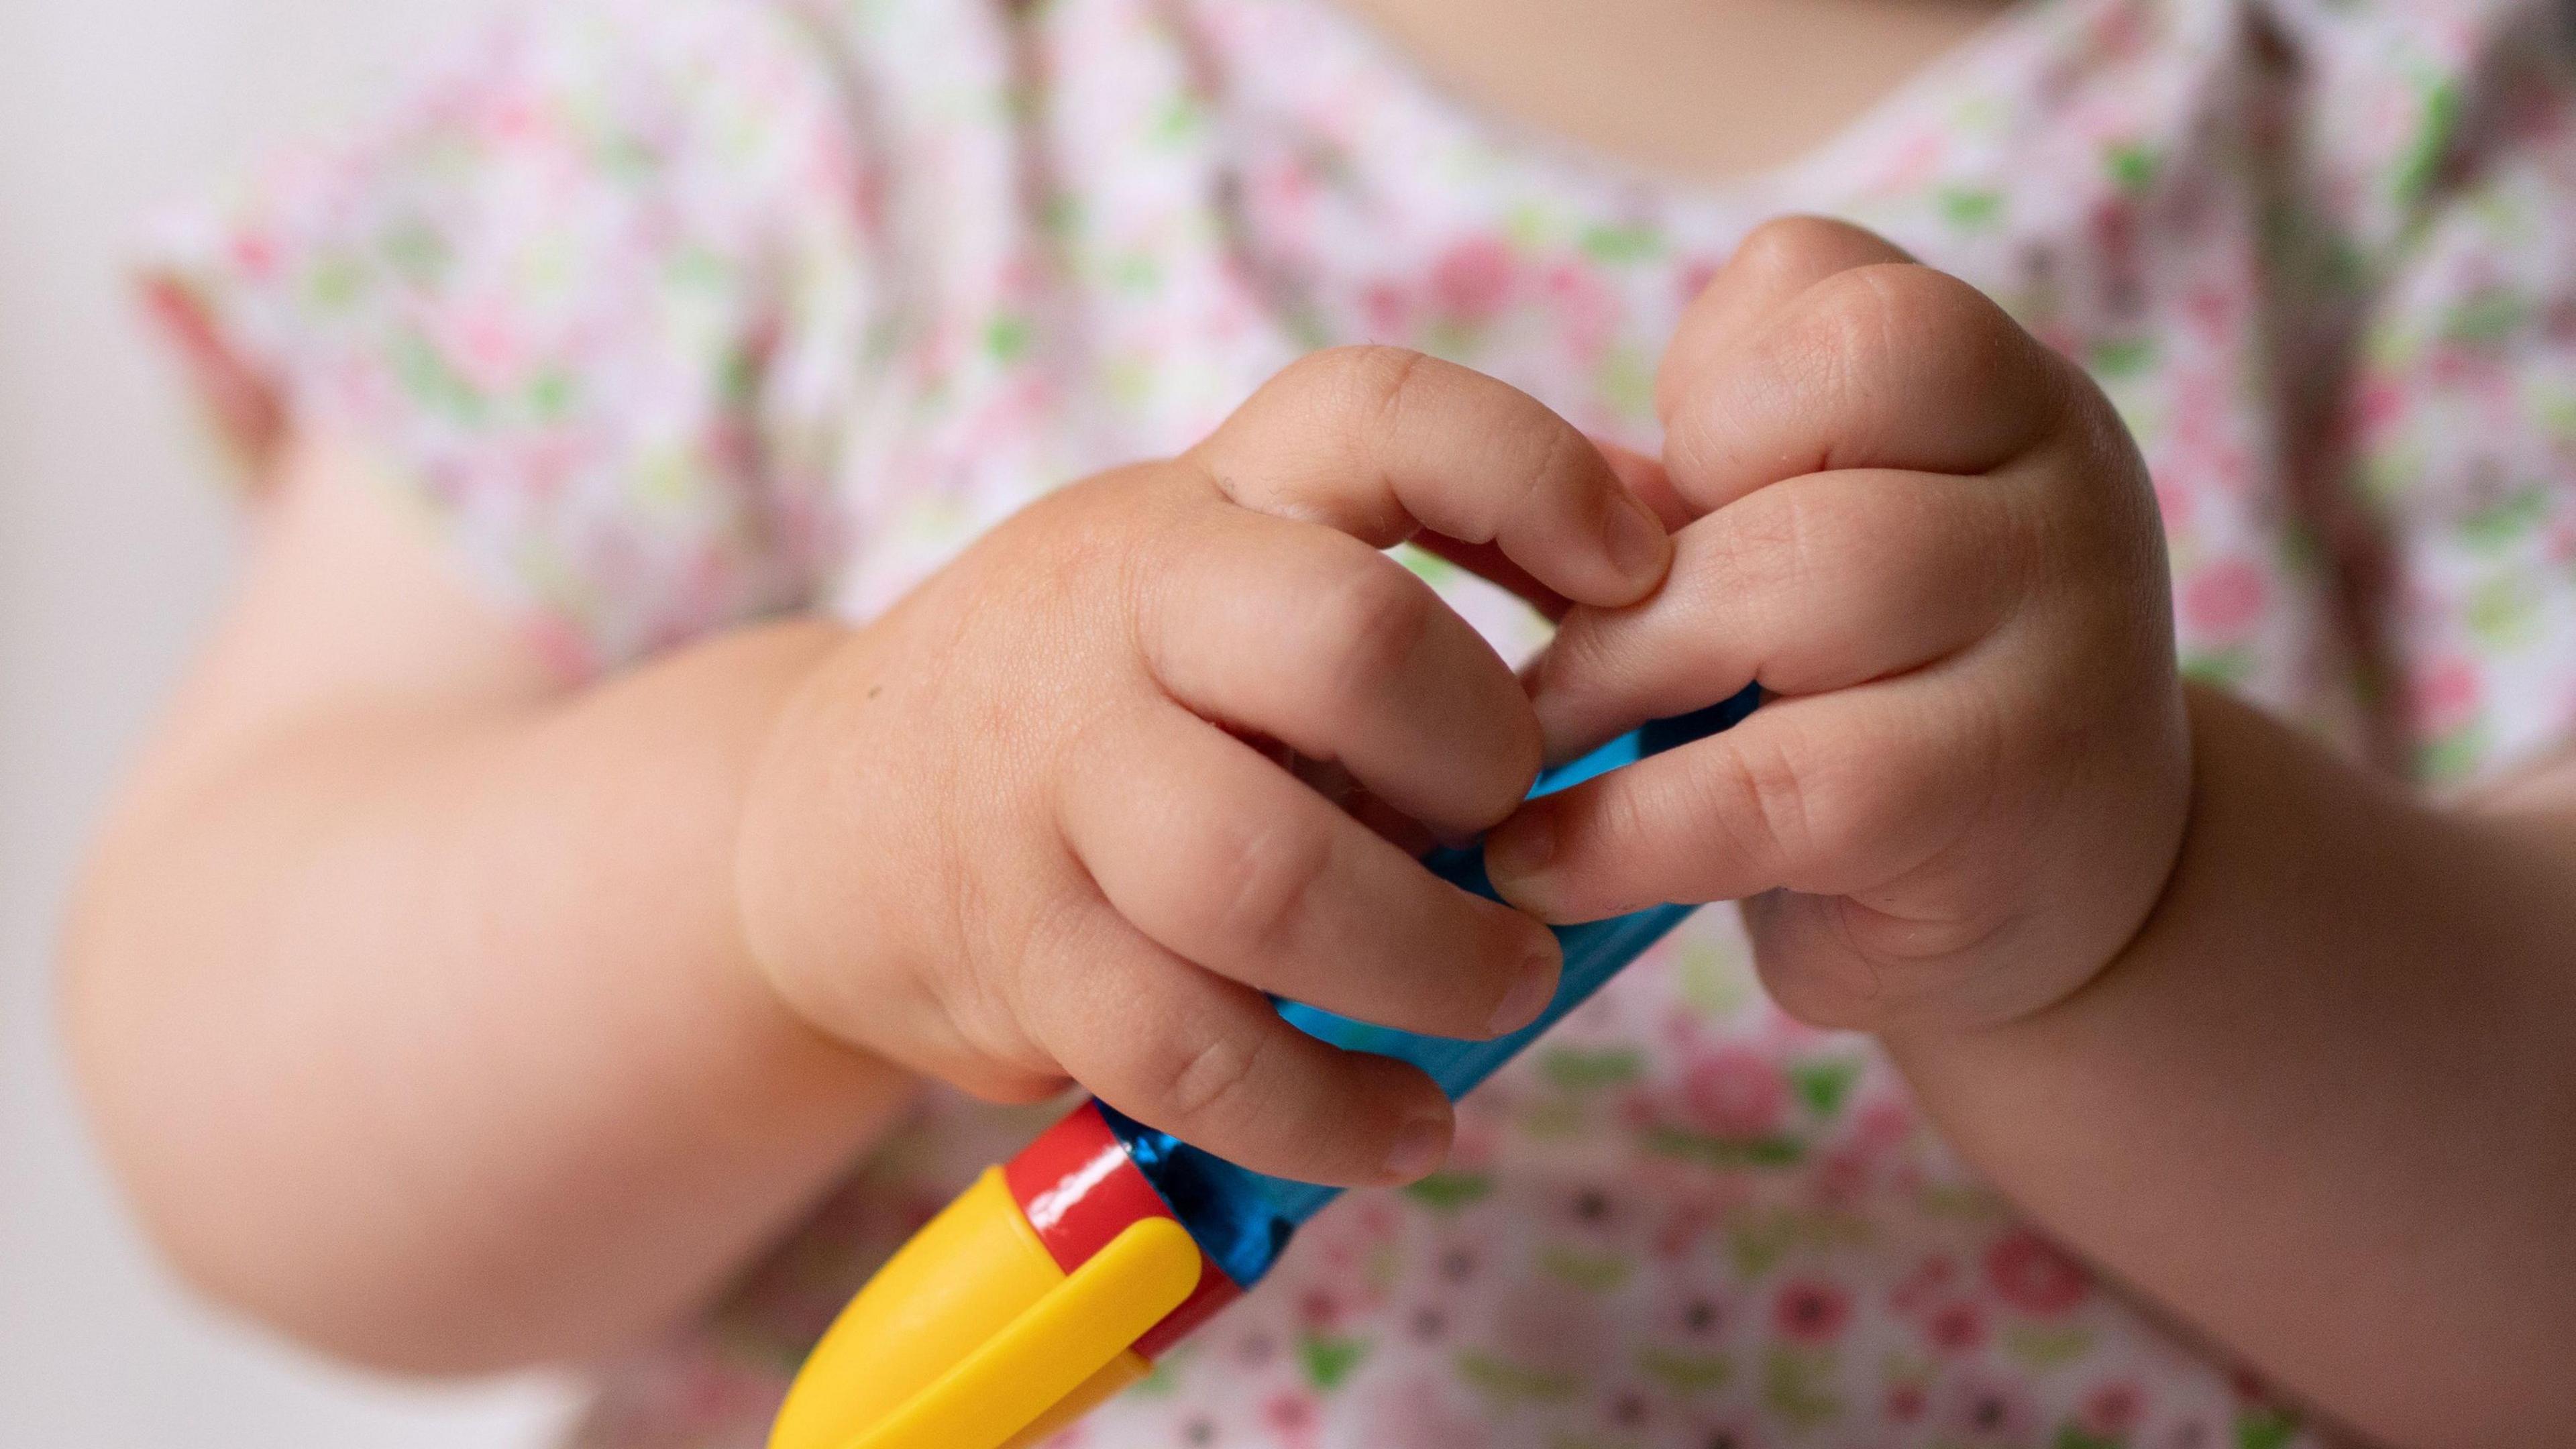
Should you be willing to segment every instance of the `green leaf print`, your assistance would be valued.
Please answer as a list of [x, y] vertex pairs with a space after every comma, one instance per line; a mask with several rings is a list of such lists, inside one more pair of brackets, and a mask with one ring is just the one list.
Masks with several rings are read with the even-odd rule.
[[428, 409], [469, 425], [480, 421], [484, 415], [484, 398], [451, 366], [427, 338], [414, 331], [405, 331], [393, 338], [391, 359], [395, 376], [405, 392]]
[[1594, 1050], [1567, 1047], [1547, 1050], [1538, 1061], [1541, 1074], [1552, 1084], [1569, 1092], [1586, 1092], [1630, 1083], [1643, 1074], [1644, 1065], [1642, 1053], [1634, 1048], [1613, 1048]]
[[2123, 190], [2133, 194], [2140, 193], [2151, 187], [2161, 168], [2163, 157], [2155, 148], [2137, 143], [2125, 143], [2112, 146], [2106, 154], [2105, 160], [2111, 179]]
[[997, 361], [1008, 364], [1023, 356], [1034, 339], [1034, 328], [1026, 317], [1012, 313], [1005, 313], [995, 317], [988, 323], [984, 338], [986, 350]]
[[1464, 571], [1454, 564], [1411, 543], [1404, 543], [1393, 550], [1393, 556], [1408, 569], [1435, 588], [1444, 587], [1465, 577]]
[[304, 290], [308, 302], [317, 310], [328, 313], [347, 309], [367, 289], [370, 271], [362, 262], [343, 251], [333, 250], [317, 253], [306, 276]]
[[1641, 1137], [1641, 1146], [1658, 1156], [1696, 1162], [1721, 1169], [1748, 1168], [1783, 1168], [1797, 1165], [1807, 1154], [1806, 1144], [1792, 1137], [1777, 1135], [1748, 1140], [1727, 1140], [1675, 1127], [1661, 1126], [1649, 1129]]
[[2218, 650], [2185, 650], [2180, 661], [2181, 672], [2186, 679], [2215, 686], [2232, 686], [2252, 674], [2254, 661], [2251, 652], [2243, 648]]
[[1536, 1138], [1555, 1140], [1568, 1140], [1582, 1137], [1591, 1130], [1590, 1116], [1580, 1102], [1563, 1096], [1530, 1101], [1515, 1117], [1516, 1124], [1523, 1133]]
[[2413, 204], [2429, 189], [2450, 149], [2463, 108], [2462, 92], [2457, 79], [2445, 78], [2433, 83], [2424, 94], [2422, 123], [2397, 173], [2394, 185], [2398, 201]]
[[1471, 1350], [1461, 1353], [1455, 1362], [1460, 1376], [1469, 1385], [1493, 1397], [1507, 1401], [1558, 1402], [1573, 1397], [1582, 1385], [1575, 1375], [1521, 1368], [1483, 1351]]
[[1547, 1273], [1573, 1286], [1594, 1292], [1613, 1292], [1623, 1286], [1633, 1273], [1635, 1264], [1624, 1255], [1607, 1251], [1592, 1252], [1559, 1245], [1543, 1249], [1538, 1256], [1538, 1264]]
[[1151, 252], [1137, 251], [1112, 259], [1104, 269], [1105, 280], [1115, 290], [1132, 293], [1145, 293], [1161, 287], [1164, 269]]
[[2050, 1449], [2124, 1449], [2124, 1439], [2093, 1435], [2070, 1421], [2061, 1425], [2050, 1442]]
[[1152, 130], [1152, 139], [1163, 144], [1176, 144], [1189, 140], [1203, 128], [1207, 114], [1194, 97], [1185, 93], [1173, 96], [1167, 101]]
[[526, 391], [526, 404], [531, 416], [539, 422], [558, 421], [570, 412], [577, 393], [577, 385], [571, 374], [559, 367], [550, 367], [531, 378]]
[[1647, 1378], [1678, 1395], [1689, 1396], [1716, 1390], [1728, 1384], [1734, 1377], [1734, 1365], [1727, 1356], [1720, 1354], [1686, 1354], [1659, 1347], [1648, 1347], [1641, 1351], [1638, 1360], [1639, 1369]]
[[1656, 359], [1631, 346], [1621, 345], [1610, 349], [1599, 366], [1598, 379], [1603, 397], [1622, 415], [1639, 418], [1652, 417]]
[[1841, 1397], [1833, 1388], [1835, 1362], [1830, 1350], [1804, 1351], [1781, 1346], [1768, 1351], [1763, 1365], [1762, 1402], [1797, 1428], [1810, 1428], [1841, 1416], [1843, 1408]]
[[1310, 1382], [1319, 1390], [1330, 1390], [1338, 1386], [1367, 1355], [1371, 1347], [1370, 1341], [1356, 1338], [1308, 1334], [1300, 1338], [1297, 1355]]
[[1729, 1229], [1727, 1243], [1730, 1259], [1741, 1274], [1747, 1278], [1758, 1277], [1780, 1262], [1798, 1239], [1798, 1225], [1793, 1215], [1777, 1213], [1766, 1217], [1736, 1224]]
[[2157, 361], [2157, 346], [2152, 338], [2134, 337], [2123, 339], [2109, 339], [2096, 344], [2091, 350], [2087, 363], [2088, 369], [2099, 379], [2110, 380], [2136, 376], [2149, 370]]
[[1860, 1063], [1850, 1059], [1825, 1059], [1792, 1063], [1785, 1072], [1800, 1099], [1816, 1116], [1827, 1117], [1834, 1115], [1844, 1103], [1861, 1070]]
[[2474, 295], [2452, 308], [2445, 321], [2442, 334], [2451, 342], [2488, 349], [2508, 339], [2528, 321], [2531, 309], [2523, 298], [2502, 288], [2489, 288]]
[[1733, 1015], [1753, 998], [1753, 982], [1749, 962], [1737, 950], [1695, 940], [1683, 945], [1676, 963], [1683, 1000], [1695, 1010], [1715, 1019]]
[[405, 217], [389, 225], [379, 238], [379, 250], [392, 271], [407, 284], [423, 288], [435, 287], [452, 261], [452, 251], [446, 238], [434, 225], [419, 217]]
[[2467, 625], [2483, 643], [2501, 650], [2531, 643], [2538, 632], [2545, 600], [2536, 580], [2510, 573], [2486, 581], [2471, 594], [2466, 613]]
[[1583, 250], [1595, 260], [1607, 264], [1616, 264], [1646, 261], [1660, 256], [1664, 249], [1664, 238], [1657, 228], [1644, 224], [1596, 225], [1585, 229], [1581, 243]]
[[2002, 219], [2005, 203], [2002, 193], [1989, 189], [1952, 186], [1940, 190], [1936, 202], [1943, 219], [1958, 230], [1975, 231], [1991, 227]]
[[1438, 1211], [1452, 1211], [1472, 1204], [1489, 1195], [1494, 1187], [1491, 1177], [1483, 1173], [1439, 1171], [1405, 1186], [1402, 1190], [1405, 1194]]
[[2300, 1426], [2298, 1418], [2287, 1410], [2270, 1407], [2248, 1409], [2239, 1415], [2236, 1426], [2236, 1449], [2283, 1449], [2295, 1436]]
[[2419, 780], [2434, 784], [2456, 781], [2468, 776], [2487, 755], [2490, 743], [2489, 733], [2481, 719], [2438, 739], [2424, 743], [2415, 750], [2415, 770]]
[[2072, 1361], [2086, 1353], [2094, 1344], [2094, 1333], [2083, 1326], [2051, 1327], [2023, 1324], [2008, 1329], [2003, 1336], [2004, 1348], [2015, 1358], [2036, 1368], [2046, 1368]]
[[2516, 542], [2542, 523], [2548, 513], [2547, 493], [2537, 485], [2526, 485], [2507, 497], [2472, 512], [2460, 520], [2456, 527], [2461, 539], [2474, 547], [2491, 552]]

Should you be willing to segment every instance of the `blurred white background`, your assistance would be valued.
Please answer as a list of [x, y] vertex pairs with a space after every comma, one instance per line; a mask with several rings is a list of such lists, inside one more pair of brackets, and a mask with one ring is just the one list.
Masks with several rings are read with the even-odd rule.
[[329, 1369], [189, 1303], [150, 1260], [109, 1190], [72, 1114], [49, 1024], [49, 946], [59, 899], [83, 835], [118, 765], [225, 586], [232, 541], [228, 514], [163, 361], [143, 336], [120, 272], [146, 210], [274, 147], [356, 113], [400, 78], [416, 50], [468, 21], [489, 0], [0, 0], [0, 1449], [276, 1449], [280, 1446], [518, 1446], [538, 1443], [562, 1411], [563, 1390], [540, 1382], [436, 1392], [369, 1382]]

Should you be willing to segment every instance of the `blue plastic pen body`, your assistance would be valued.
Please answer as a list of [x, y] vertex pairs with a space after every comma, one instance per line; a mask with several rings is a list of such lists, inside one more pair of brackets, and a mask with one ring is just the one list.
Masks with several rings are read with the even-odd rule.
[[[1339, 1194], [1340, 1189], [1257, 1174], [1126, 1117], [1103, 1104], [1101, 1110], [1130, 1155], [1212, 1259], [1247, 1289], [1265, 1274], [1297, 1227]], [[1453, 1101], [1471, 1090], [1584, 1001], [1689, 914], [1693, 906], [1664, 905], [1600, 921], [1554, 928], [1563, 946], [1564, 966], [1558, 989], [1547, 1010], [1529, 1026], [1503, 1037], [1478, 1041], [1434, 1037], [1361, 1022], [1293, 1002], [1278, 1005], [1283, 1018], [1309, 1034], [1342, 1047], [1395, 1057], [1421, 1066]], [[1750, 686], [1743, 693], [1698, 712], [1652, 723], [1583, 758], [1542, 775], [1531, 793], [1543, 796], [1651, 754], [1727, 729], [1751, 712], [1759, 696]], [[1481, 846], [1436, 851], [1425, 860], [1434, 873], [1480, 895], [1495, 896], [1484, 872]]]

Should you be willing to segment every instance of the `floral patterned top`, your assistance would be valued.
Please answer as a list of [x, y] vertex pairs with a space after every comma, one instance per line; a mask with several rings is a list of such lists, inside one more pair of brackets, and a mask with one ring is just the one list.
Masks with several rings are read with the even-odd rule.
[[[1418, 346], [1519, 383], [1588, 429], [1652, 448], [1651, 371], [1685, 300], [1755, 219], [1791, 207], [1848, 215], [1974, 282], [2102, 381], [2143, 444], [2165, 513], [2188, 669], [2433, 785], [2485, 777], [2576, 735], [2576, 100], [2563, 21], [2545, 0], [2056, 0], [2009, 13], [1804, 162], [1723, 190], [1658, 183], [1472, 112], [1320, 0], [560, 0], [502, 20], [376, 127], [173, 225], [154, 272], [156, 301], [239, 423], [319, 422], [373, 445], [441, 519], [460, 559], [570, 673], [599, 671], [768, 610], [811, 607], [864, 618], [1034, 493], [1114, 462], [1184, 447], [1300, 351], [1357, 338]], [[2320, 1442], [2322, 1431], [2054, 1248], [1943, 1150], [1869, 1040], [1800, 1027], [1761, 998], [1732, 909], [1711, 907], [1464, 1106], [1455, 1160], [1409, 1191], [1350, 1194], [1310, 1227], [1267, 1283], [1060, 1443], [1067, 1449], [1749, 1449], [1759, 1445], [2254, 1449]], [[937, 1099], [699, 1324], [606, 1376], [577, 1439], [588, 1446], [753, 1446], [803, 1349], [874, 1263], [983, 1164], [1003, 1158], [1051, 1115]], [[1514, 649], [1535, 623], [1429, 562], [1431, 577]]]

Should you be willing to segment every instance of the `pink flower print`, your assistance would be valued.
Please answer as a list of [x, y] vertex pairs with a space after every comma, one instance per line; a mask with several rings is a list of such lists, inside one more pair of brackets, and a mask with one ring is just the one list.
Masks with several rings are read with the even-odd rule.
[[1960, 1300], [1946, 1304], [1932, 1313], [1925, 1323], [1925, 1332], [1935, 1348], [1946, 1355], [1973, 1351], [1986, 1341], [1987, 1329], [1984, 1314], [1974, 1301]]
[[1930, 1394], [1921, 1382], [1906, 1380], [1890, 1385], [1882, 1401], [1882, 1415], [1888, 1421], [1899, 1424], [1911, 1424], [1920, 1421], [1929, 1410]]
[[1794, 1341], [1812, 1346], [1826, 1345], [1838, 1339], [1853, 1317], [1852, 1295], [1840, 1285], [1819, 1279], [1798, 1279], [1785, 1284], [1774, 1297], [1773, 1324], [1779, 1333]]
[[1364, 325], [1370, 340], [1380, 342], [1397, 342], [1409, 336], [1413, 325], [1413, 303], [1406, 291], [1391, 282], [1381, 280], [1367, 285], [1361, 293], [1360, 304]]
[[1570, 355], [1588, 361], [1598, 358], [1615, 339], [1619, 317], [1618, 299], [1594, 269], [1573, 263], [1563, 263], [1549, 269], [1543, 286]]
[[2194, 515], [2198, 494], [2196, 489], [2159, 475], [2153, 481], [2153, 490], [2161, 520], [2169, 534], [2179, 531], [2189, 524]]
[[2403, 416], [2407, 408], [2408, 394], [2400, 384], [2385, 375], [2364, 377], [2355, 388], [2350, 408], [2351, 427], [2360, 440], [2366, 443], [2390, 430]]
[[2475, 663], [2453, 654], [2435, 658], [2415, 675], [2410, 693], [2409, 714], [2416, 732], [2421, 738], [2438, 739], [2461, 730], [2475, 719], [2482, 705], [2482, 683]]
[[1925, 1258], [1893, 1290], [1890, 1303], [1901, 1313], [1911, 1314], [1921, 1310], [1939, 1293], [1958, 1277], [1958, 1264], [1948, 1254], [1933, 1254]]
[[2017, 1449], [2032, 1442], [2038, 1427], [2039, 1409], [2026, 1390], [2014, 1381], [1984, 1372], [1971, 1372], [1946, 1382], [1939, 1391], [1936, 1419], [1942, 1430], [1963, 1446], [1975, 1446], [1979, 1449]]
[[2182, 612], [2185, 624], [2206, 638], [2229, 639], [2241, 635], [2260, 615], [2266, 602], [2267, 582], [2262, 570], [2248, 560], [2224, 558], [2194, 572], [2182, 583]]
[[1290, 1445], [1304, 1445], [1313, 1442], [1320, 1423], [1321, 1415], [1315, 1396], [1305, 1390], [1287, 1389], [1275, 1394], [1262, 1405], [1261, 1416], [1263, 1424], [1277, 1438]]
[[1489, 320], [1507, 305], [1515, 285], [1516, 262], [1508, 246], [1498, 238], [1483, 235], [1454, 244], [1434, 265], [1429, 282], [1436, 310], [1447, 320], [1472, 324]]
[[2104, 1384], [2087, 1396], [2079, 1408], [2079, 1422], [2086, 1433], [2101, 1438], [2121, 1438], [2134, 1431], [2144, 1417], [2144, 1393], [2136, 1383], [2124, 1380]]
[[2031, 1314], [2052, 1315], [2070, 1310], [2085, 1298], [2090, 1280], [2083, 1267], [2057, 1247], [2025, 1228], [2008, 1234], [1989, 1249], [1984, 1262], [1987, 1280], [1997, 1295], [2009, 1304]]
[[1787, 1083], [1777, 1065], [1760, 1054], [1745, 1048], [1723, 1049], [1694, 1064], [1685, 1077], [1682, 1094], [1694, 1125], [1713, 1136], [1736, 1141], [1757, 1139], [1778, 1131], [1788, 1102]]
[[1852, 1147], [1847, 1146], [1823, 1155], [1815, 1164], [1809, 1187], [1809, 1196], [1820, 1206], [1828, 1208], [1849, 1208], [1859, 1203], [1866, 1193], [1870, 1182], [1870, 1164], [1866, 1154]]
[[2552, 565], [2564, 566], [2576, 562], [2576, 521], [2562, 521], [2552, 526], [2548, 532], [2544, 546], [2548, 560]]
[[1893, 1149], [1903, 1145], [1912, 1137], [1916, 1124], [1913, 1112], [1901, 1098], [1882, 1095], [1870, 1098], [1853, 1115], [1852, 1138], [1855, 1143], [1874, 1152]]
[[505, 390], [520, 369], [527, 350], [516, 318], [502, 306], [485, 304], [460, 309], [455, 315], [433, 320], [437, 348], [443, 361], [476, 392], [488, 395]]
[[2215, 341], [2225, 343], [2232, 340], [2242, 308], [2243, 295], [2236, 287], [2207, 284], [2193, 290], [2184, 301], [2185, 315], [2200, 332]]
[[1300, 1326], [1312, 1333], [1329, 1334], [1335, 1331], [1345, 1319], [1347, 1306], [1340, 1294], [1322, 1284], [1307, 1288], [1300, 1296], [1296, 1307]]
[[232, 264], [248, 281], [263, 282], [274, 276], [280, 260], [280, 247], [274, 234], [262, 229], [246, 229], [231, 236], [229, 248]]

